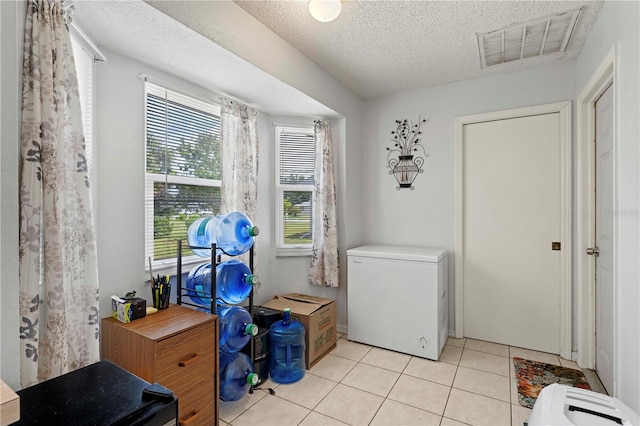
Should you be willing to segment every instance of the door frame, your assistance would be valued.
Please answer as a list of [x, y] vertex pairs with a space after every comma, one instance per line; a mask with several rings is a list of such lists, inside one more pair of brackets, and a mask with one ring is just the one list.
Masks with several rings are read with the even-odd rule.
[[464, 162], [464, 125], [552, 113], [559, 113], [560, 129], [561, 205], [560, 236], [563, 246], [560, 255], [560, 354], [563, 358], [571, 359], [572, 318], [572, 200], [572, 159], [571, 155], [572, 137], [572, 122], [571, 101], [560, 102], [514, 109], [457, 117], [455, 121], [455, 145], [454, 149], [455, 167], [455, 277], [454, 281], [455, 297], [455, 336], [461, 339], [464, 335], [464, 272], [463, 268], [464, 260], [464, 197], [465, 189], [463, 184], [464, 172], [463, 168]]
[[[615, 46], [604, 59], [577, 99], [577, 140], [576, 144], [577, 166], [576, 192], [577, 212], [577, 239], [576, 243], [577, 297], [578, 322], [577, 343], [577, 363], [581, 368], [596, 369], [596, 289], [595, 258], [585, 254], [586, 247], [593, 247], [595, 235], [595, 155], [594, 151], [595, 135], [595, 103], [609, 85], [615, 82], [617, 56]], [[612, 354], [613, 370], [613, 395], [617, 394], [617, 371], [618, 323], [617, 300], [618, 294], [617, 249], [618, 222], [616, 214], [612, 216], [613, 224], [613, 292], [614, 308], [613, 317], [614, 329]], [[614, 209], [617, 208], [618, 179], [617, 174], [617, 140], [616, 133], [617, 102], [616, 87], [614, 84], [613, 99], [614, 110], [613, 141], [613, 186]]]

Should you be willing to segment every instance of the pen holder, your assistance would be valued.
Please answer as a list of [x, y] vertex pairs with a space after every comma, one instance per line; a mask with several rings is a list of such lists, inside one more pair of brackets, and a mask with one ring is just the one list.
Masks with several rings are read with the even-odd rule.
[[168, 308], [169, 304], [170, 297], [171, 291], [171, 285], [169, 282], [168, 277], [159, 277], [156, 281], [155, 278], [152, 287], [152, 293], [153, 307], [159, 309], [159, 310]]

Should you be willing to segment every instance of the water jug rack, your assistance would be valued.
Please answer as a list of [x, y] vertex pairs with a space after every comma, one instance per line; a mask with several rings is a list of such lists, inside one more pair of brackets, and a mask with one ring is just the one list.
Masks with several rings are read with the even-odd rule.
[[[183, 288], [182, 281], [182, 240], [177, 240], [177, 290], [176, 301], [178, 305], [186, 305], [197, 308], [207, 310], [212, 314], [216, 315], [216, 298], [214, 294], [203, 292], [198, 292], [201, 296], [209, 297], [211, 301], [209, 306], [202, 305], [183, 300], [183, 298], [188, 298], [188, 293], [187, 289]], [[211, 279], [211, 288], [214, 292], [216, 288], [216, 267], [221, 261], [221, 255], [217, 254], [217, 249], [230, 257], [224, 250], [217, 248], [215, 243], [208, 247], [189, 247], [197, 249], [211, 249], [211, 264], [212, 268]], [[253, 273], [254, 269], [254, 247], [252, 246], [249, 251], [249, 268]], [[252, 289], [248, 297], [248, 308], [249, 312], [253, 317], [253, 308], [254, 304], [253, 299], [254, 293]], [[250, 357], [253, 362], [255, 355], [255, 342], [252, 337], [249, 342], [250, 348]], [[254, 386], [251, 386], [250, 393], [253, 393]], [[269, 389], [270, 393], [274, 394], [273, 390]]]

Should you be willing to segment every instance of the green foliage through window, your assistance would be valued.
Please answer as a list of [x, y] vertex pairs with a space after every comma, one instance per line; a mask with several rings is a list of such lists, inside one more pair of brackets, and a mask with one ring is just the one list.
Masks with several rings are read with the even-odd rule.
[[153, 241], [148, 244], [149, 256], [153, 256], [154, 261], [175, 258], [177, 254], [177, 240], [183, 240], [183, 257], [192, 254], [185, 245], [188, 226], [194, 221], [202, 216], [218, 214], [220, 206], [220, 122], [219, 113], [216, 106], [147, 83], [146, 118], [146, 165], [147, 179], [152, 187], [152, 197], [148, 191], [147, 208], [147, 218], [154, 218], [151, 225], [154, 229], [147, 229], [148, 236], [153, 235]]

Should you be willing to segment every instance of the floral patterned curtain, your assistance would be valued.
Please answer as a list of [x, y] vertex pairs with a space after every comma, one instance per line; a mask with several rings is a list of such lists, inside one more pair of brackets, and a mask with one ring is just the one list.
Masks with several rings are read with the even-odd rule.
[[331, 131], [329, 123], [325, 121], [316, 121], [314, 127], [315, 149], [315, 174], [314, 179], [315, 183], [312, 200], [313, 221], [312, 226], [312, 256], [309, 277], [309, 283], [313, 285], [332, 287], [338, 287], [339, 281], [338, 248], [336, 210], [336, 196], [333, 163]]
[[21, 384], [25, 387], [63, 374], [99, 360], [99, 331], [97, 261], [87, 165], [76, 73], [69, 32], [70, 16], [63, 8], [60, 0], [35, 0], [30, 2], [25, 26], [21, 142], [21, 171], [19, 203], [20, 215], [19, 269], [20, 275], [19, 308], [21, 320], [20, 332]]
[[[236, 211], [242, 212], [250, 218], [254, 225], [261, 226], [257, 221], [257, 192], [258, 158], [259, 147], [257, 119], [257, 110], [234, 100], [222, 97], [221, 102], [221, 162], [222, 166], [221, 175], [221, 205], [220, 212], [224, 214]], [[248, 255], [244, 255], [240, 258], [248, 265]], [[257, 265], [254, 254], [254, 274]], [[259, 237], [255, 240], [259, 242]]]

